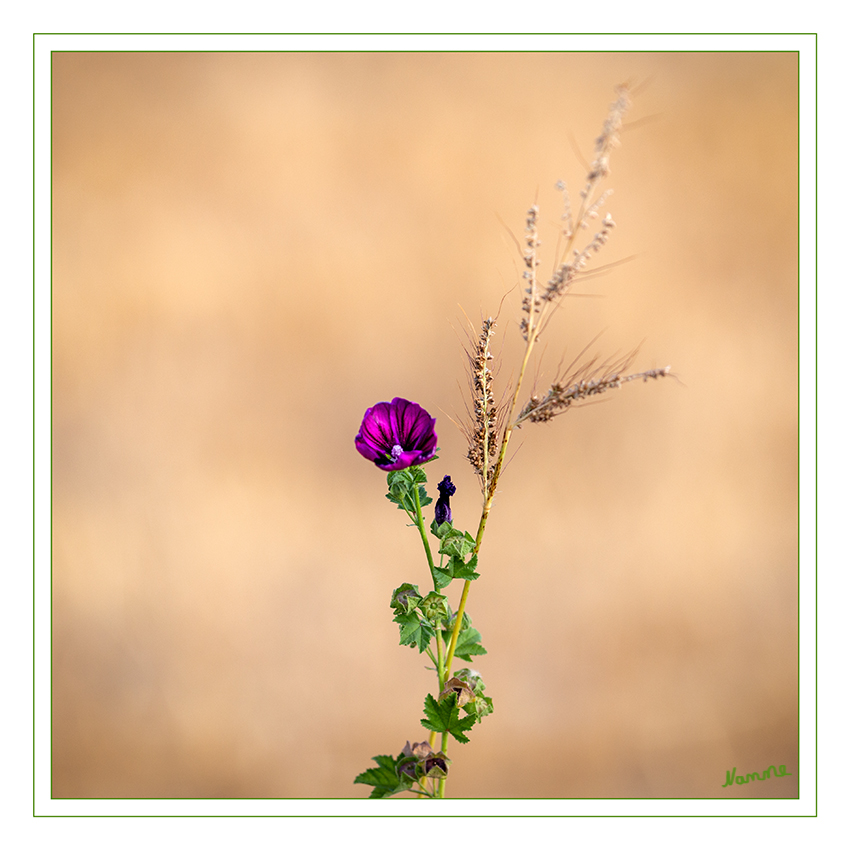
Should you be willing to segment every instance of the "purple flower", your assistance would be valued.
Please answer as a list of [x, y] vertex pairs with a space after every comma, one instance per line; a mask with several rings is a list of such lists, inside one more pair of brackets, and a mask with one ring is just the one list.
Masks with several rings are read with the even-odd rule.
[[418, 404], [396, 397], [390, 402], [380, 402], [366, 411], [359, 431], [355, 438], [356, 448], [363, 456], [385, 471], [394, 471], [421, 464], [433, 458], [437, 447], [437, 436], [434, 429], [436, 421]]
[[440, 495], [435, 506], [435, 520], [438, 525], [443, 523], [452, 521], [452, 515], [450, 505], [450, 497], [454, 495], [456, 491], [456, 487], [452, 482], [450, 476], [446, 475], [437, 486], [440, 493]]

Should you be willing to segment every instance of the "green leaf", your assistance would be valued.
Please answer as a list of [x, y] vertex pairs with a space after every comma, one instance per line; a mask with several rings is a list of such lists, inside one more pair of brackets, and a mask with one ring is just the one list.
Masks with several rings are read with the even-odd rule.
[[394, 622], [398, 623], [400, 628], [400, 645], [408, 645], [418, 647], [420, 653], [425, 652], [436, 632], [432, 625], [421, 618], [417, 610], [409, 613], [399, 612], [394, 618]]
[[412, 489], [414, 485], [408, 470], [399, 470], [388, 473], [387, 480], [388, 488], [388, 492], [386, 496], [389, 500], [398, 505], [399, 508], [411, 513], [415, 513], [415, 506]]
[[[455, 656], [467, 661], [472, 661], [471, 656], [487, 654], [486, 649], [480, 644], [481, 636], [477, 629], [469, 626], [460, 630], [455, 650]], [[444, 639], [448, 642], [451, 638], [451, 630], [447, 630], [443, 632]]]
[[416, 511], [415, 498], [416, 489], [418, 488], [420, 503], [420, 508], [430, 504], [432, 500], [421, 485], [427, 482], [427, 474], [419, 467], [415, 466], [400, 470], [389, 472], [387, 477], [388, 492], [385, 496], [401, 509], [415, 516]]
[[446, 587], [454, 578], [473, 581], [479, 577], [479, 573], [475, 572], [474, 568], [477, 564], [477, 555], [473, 555], [468, 563], [465, 563], [462, 558], [454, 555], [441, 567], [434, 566], [433, 576], [437, 590]]
[[354, 784], [364, 784], [374, 786], [369, 798], [381, 798], [390, 796], [409, 789], [412, 785], [412, 780], [409, 776], [397, 773], [397, 767], [403, 756], [401, 755], [397, 758], [387, 755], [379, 755], [372, 758], [379, 766], [375, 768], [369, 768], [354, 779]]
[[389, 471], [387, 477], [387, 482], [388, 488], [391, 492], [397, 489], [404, 490], [408, 489], [408, 485], [412, 480], [411, 476], [408, 469]]
[[477, 553], [470, 558], [469, 562], [464, 563], [463, 559], [456, 556], [453, 556], [450, 562], [450, 567], [454, 578], [466, 580], [474, 580], [478, 578], [480, 574], [473, 569], [477, 564]]
[[434, 567], [433, 576], [434, 582], [437, 589], [441, 589], [447, 586], [452, 580], [454, 576], [449, 562], [446, 567], [447, 568]]
[[407, 491], [401, 490], [397, 491], [390, 491], [385, 497], [398, 506], [398, 508], [410, 514], [415, 516], [415, 504], [412, 497]]
[[424, 706], [426, 717], [419, 722], [427, 729], [440, 733], [448, 732], [461, 743], [466, 743], [469, 739], [464, 733], [474, 726], [477, 719], [475, 715], [470, 715], [460, 718], [457, 703], [457, 695], [453, 692], [439, 703], [430, 693], [426, 697]]

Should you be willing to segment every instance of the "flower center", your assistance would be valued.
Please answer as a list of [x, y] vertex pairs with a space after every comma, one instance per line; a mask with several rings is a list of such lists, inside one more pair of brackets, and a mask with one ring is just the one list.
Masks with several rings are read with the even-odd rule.
[[395, 443], [391, 450], [391, 456], [394, 461], [398, 459], [401, 454], [402, 454], [403, 450], [401, 446]]

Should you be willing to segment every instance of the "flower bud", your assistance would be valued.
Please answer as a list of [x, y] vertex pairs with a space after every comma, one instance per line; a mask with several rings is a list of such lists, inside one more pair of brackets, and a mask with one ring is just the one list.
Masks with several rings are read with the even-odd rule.
[[394, 610], [408, 614], [417, 607], [419, 601], [422, 597], [418, 591], [418, 587], [409, 583], [404, 583], [393, 591], [390, 605]]
[[443, 479], [437, 486], [440, 494], [435, 507], [435, 520], [438, 526], [443, 523], [452, 521], [452, 515], [450, 505], [450, 497], [454, 495], [456, 491], [456, 487], [452, 482], [450, 476], [446, 475]]

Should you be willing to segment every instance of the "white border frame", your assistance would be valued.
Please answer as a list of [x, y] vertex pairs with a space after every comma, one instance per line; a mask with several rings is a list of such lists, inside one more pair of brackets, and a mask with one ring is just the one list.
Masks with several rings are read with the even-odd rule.
[[723, 35], [697, 34], [613, 35], [495, 34], [473, 35], [373, 34], [335, 35], [35, 34], [34, 39], [34, 246], [34, 335], [35, 494], [34, 539], [34, 816], [367, 816], [811, 816], [816, 813], [815, 698], [815, 382], [801, 379], [799, 399], [800, 497], [799, 576], [799, 705], [800, 753], [799, 800], [444, 800], [437, 807], [412, 800], [371, 801], [365, 800], [62, 800], [51, 799], [51, 664], [50, 625], [51, 562], [50, 371], [51, 298], [50, 293], [51, 205], [50, 80], [51, 51], [143, 51], [162, 50], [209, 51], [386, 51], [798, 51], [800, 92], [800, 182], [799, 375], [815, 375], [815, 126], [816, 35]]

